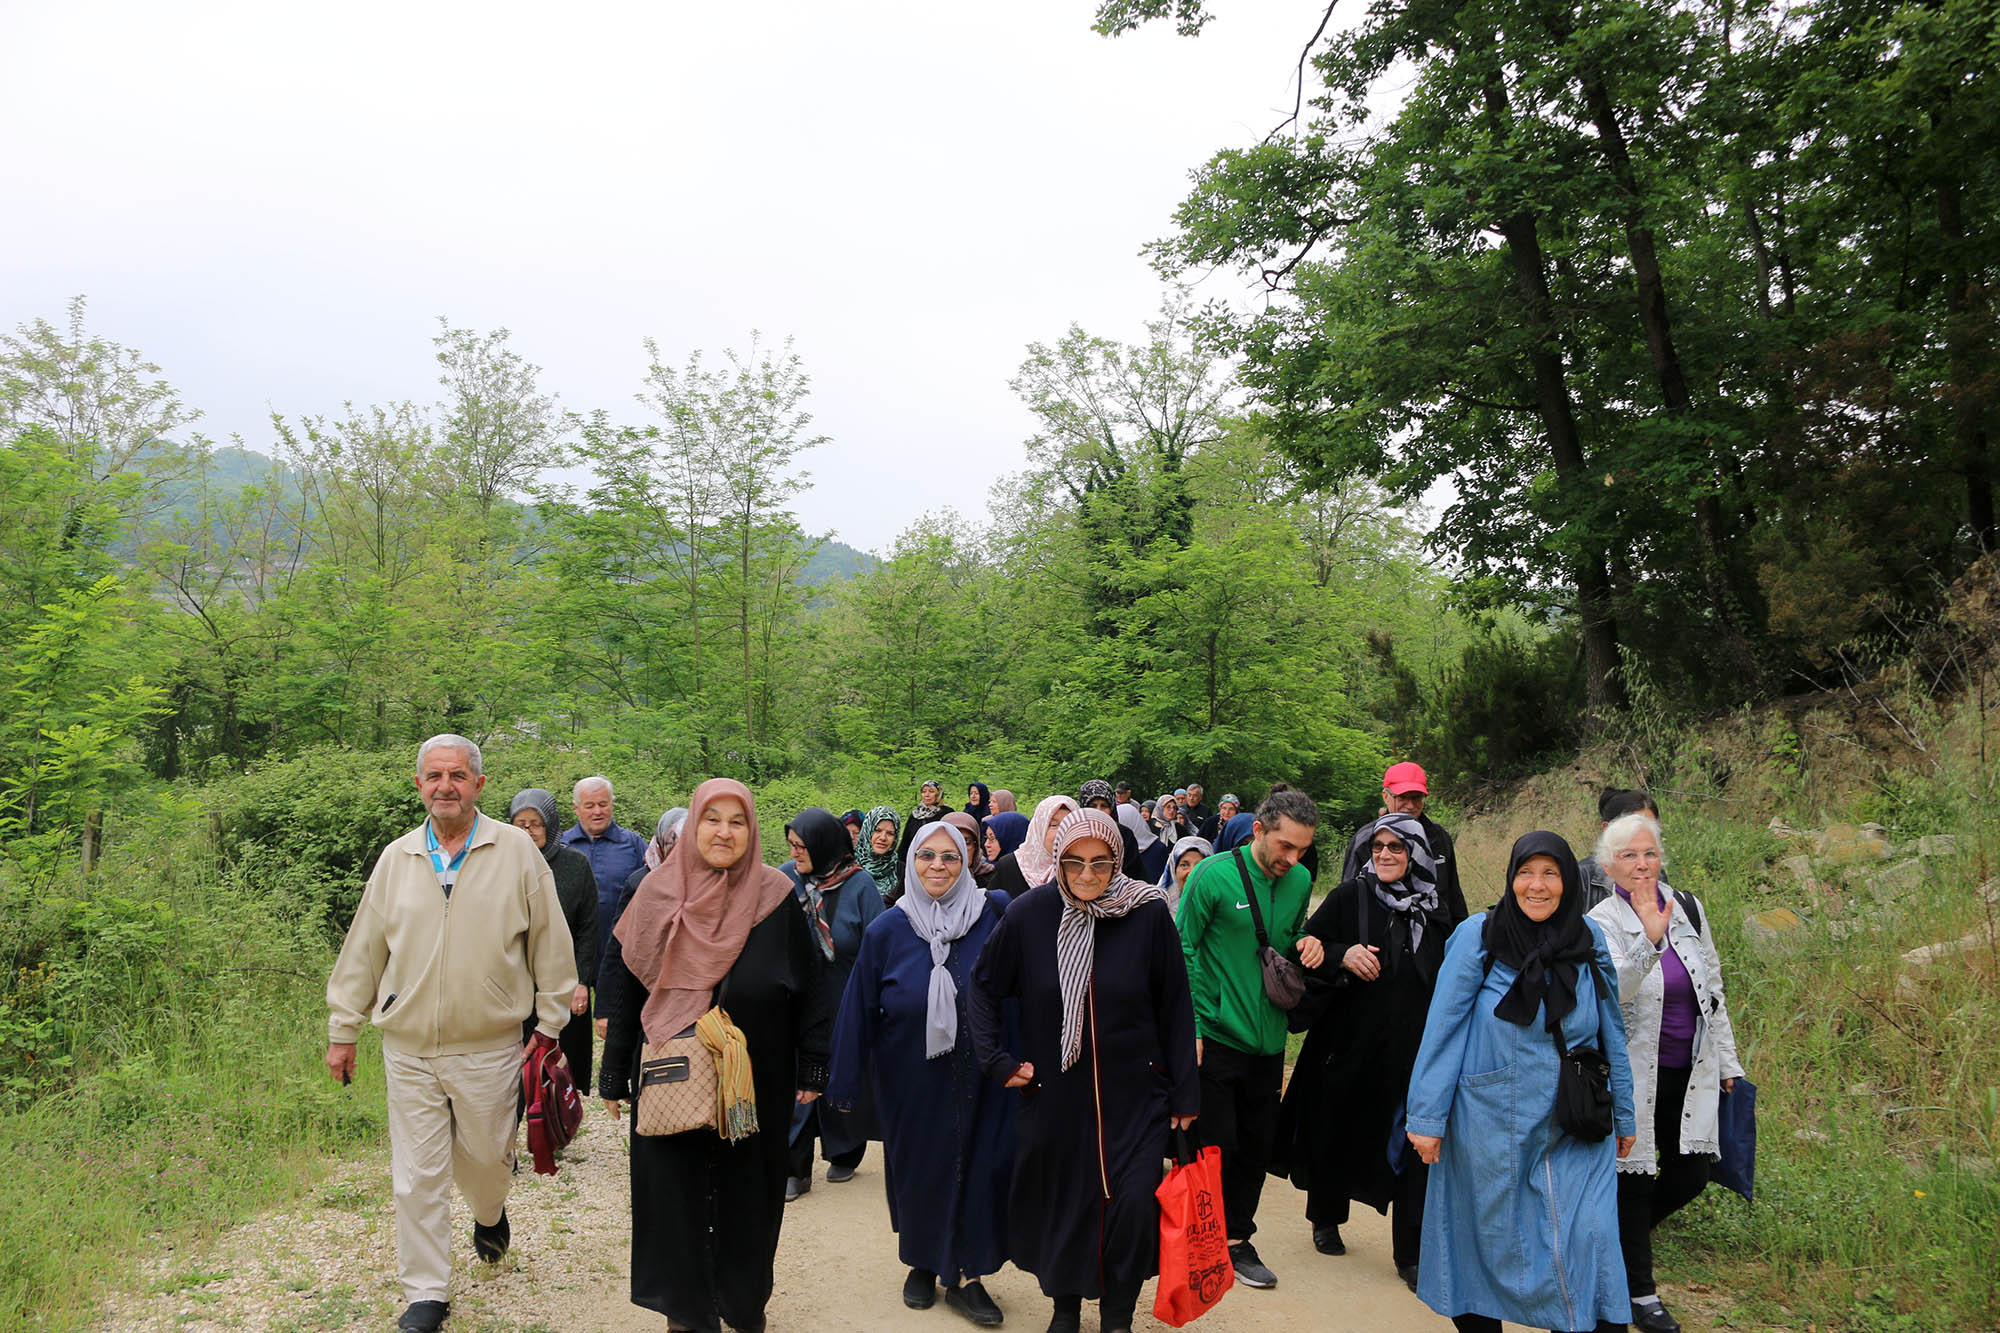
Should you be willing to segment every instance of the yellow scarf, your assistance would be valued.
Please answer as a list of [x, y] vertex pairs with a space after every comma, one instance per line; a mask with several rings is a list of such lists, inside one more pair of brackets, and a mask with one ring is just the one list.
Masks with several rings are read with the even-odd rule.
[[744, 1036], [721, 1007], [715, 1006], [703, 1013], [695, 1023], [696, 1035], [714, 1056], [717, 1072], [717, 1106], [715, 1127], [718, 1134], [734, 1143], [757, 1132], [759, 1127], [751, 1065]]

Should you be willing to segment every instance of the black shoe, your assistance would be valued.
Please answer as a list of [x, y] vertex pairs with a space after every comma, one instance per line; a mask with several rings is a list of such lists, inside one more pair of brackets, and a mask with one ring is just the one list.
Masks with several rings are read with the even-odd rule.
[[1681, 1326], [1658, 1301], [1646, 1306], [1634, 1305], [1631, 1326], [1646, 1333], [1681, 1333]]
[[510, 1245], [512, 1232], [504, 1209], [501, 1218], [490, 1227], [475, 1222], [472, 1235], [475, 1253], [480, 1259], [490, 1263], [496, 1262], [506, 1254]]
[[1263, 1264], [1251, 1243], [1247, 1240], [1230, 1243], [1229, 1251], [1237, 1282], [1254, 1288], [1267, 1289], [1275, 1287], [1278, 1279], [1273, 1271]]
[[982, 1326], [997, 1326], [1003, 1322], [1004, 1314], [976, 1279], [955, 1287], [947, 1287], [945, 1294], [946, 1305], [967, 1317], [974, 1324]]
[[436, 1333], [449, 1314], [449, 1302], [426, 1300], [411, 1303], [401, 1315], [396, 1326], [403, 1333]]
[[810, 1177], [794, 1177], [787, 1178], [784, 1199], [786, 1203], [792, 1202], [811, 1190], [812, 1184]]
[[829, 1167], [826, 1178], [829, 1183], [845, 1183], [855, 1178], [856, 1168], [851, 1165], [842, 1165], [834, 1164]]
[[903, 1302], [909, 1309], [928, 1309], [934, 1304], [936, 1275], [928, 1271], [912, 1268], [903, 1286]]
[[1080, 1333], [1081, 1321], [1080, 1311], [1074, 1312], [1055, 1310], [1045, 1333]]
[[1417, 1290], [1419, 1278], [1419, 1270], [1416, 1265], [1400, 1266], [1397, 1270], [1399, 1276], [1405, 1284], [1413, 1293]]
[[1332, 1256], [1344, 1255], [1346, 1250], [1337, 1225], [1314, 1226], [1312, 1233], [1314, 1247], [1319, 1253]]

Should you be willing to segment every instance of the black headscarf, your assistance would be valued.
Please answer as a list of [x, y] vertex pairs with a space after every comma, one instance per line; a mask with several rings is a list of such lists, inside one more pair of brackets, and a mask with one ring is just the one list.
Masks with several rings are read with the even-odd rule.
[[821, 881], [829, 879], [842, 867], [842, 863], [856, 860], [854, 845], [843, 820], [837, 819], [826, 810], [815, 807], [803, 810], [787, 827], [805, 847], [812, 865], [811, 877]]
[[969, 785], [969, 791], [977, 791], [977, 801], [970, 801], [964, 808], [964, 813], [972, 816], [976, 823], [983, 823], [986, 818], [992, 814], [990, 789], [986, 783], [974, 782]]
[[[1494, 1010], [1497, 1017], [1525, 1026], [1533, 1022], [1538, 1007], [1546, 1007], [1545, 1029], [1553, 1032], [1576, 1004], [1579, 968], [1593, 963], [1596, 942], [1584, 918], [1580, 872], [1572, 850], [1564, 839], [1552, 832], [1538, 831], [1521, 836], [1512, 848], [1501, 900], [1483, 921], [1482, 944], [1491, 958], [1516, 970], [1519, 975]], [[1539, 854], [1555, 860], [1563, 880], [1563, 895], [1554, 913], [1545, 922], [1530, 921], [1513, 894], [1513, 879], [1524, 861]]]

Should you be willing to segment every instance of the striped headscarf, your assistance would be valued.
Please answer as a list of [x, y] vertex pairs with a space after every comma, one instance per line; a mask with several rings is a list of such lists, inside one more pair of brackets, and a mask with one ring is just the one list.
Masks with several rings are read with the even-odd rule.
[[[1158, 887], [1114, 872], [1102, 895], [1087, 901], [1076, 899], [1058, 872], [1056, 883], [1065, 903], [1055, 936], [1062, 1009], [1062, 1070], [1068, 1070], [1080, 1056], [1084, 1009], [1094, 963], [1095, 926], [1099, 919], [1123, 917], [1147, 901], [1165, 901], [1165, 893]], [[1100, 810], [1088, 809], [1071, 814], [1058, 828], [1055, 851], [1058, 862], [1072, 844], [1093, 838], [1104, 843], [1115, 867], [1122, 849], [1117, 824]]]
[[1426, 918], [1437, 914], [1439, 906], [1435, 869], [1426, 834], [1420, 822], [1412, 816], [1394, 813], [1382, 816], [1369, 827], [1364, 836], [1364, 847], [1383, 831], [1401, 841], [1408, 850], [1408, 867], [1400, 880], [1384, 885], [1375, 870], [1372, 850], [1368, 852], [1357, 878], [1390, 913], [1394, 922], [1407, 926], [1410, 951], [1414, 954], [1421, 944]]

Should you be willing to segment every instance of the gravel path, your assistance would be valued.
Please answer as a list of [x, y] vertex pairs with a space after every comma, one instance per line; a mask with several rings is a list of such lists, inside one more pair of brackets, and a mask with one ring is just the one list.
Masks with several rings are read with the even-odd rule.
[[[135, 1284], [106, 1302], [104, 1328], [151, 1331], [269, 1330], [278, 1333], [390, 1328], [402, 1304], [395, 1276], [393, 1217], [385, 1147], [373, 1155], [341, 1165], [300, 1205], [262, 1217], [195, 1249], [166, 1248], [145, 1262]], [[665, 1321], [627, 1301], [629, 1217], [625, 1140], [593, 1102], [582, 1134], [555, 1177], [536, 1176], [524, 1164], [509, 1205], [514, 1250], [498, 1265], [477, 1264], [470, 1255], [469, 1219], [460, 1200], [451, 1333], [567, 1333], [599, 1330], [664, 1332]], [[949, 1333], [973, 1327], [943, 1305], [911, 1312], [899, 1301], [902, 1278], [882, 1188], [879, 1147], [874, 1145], [852, 1183], [828, 1185], [822, 1165], [815, 1189], [788, 1208], [768, 1322], [772, 1333], [811, 1329]], [[1231, 1290], [1215, 1310], [1190, 1327], [1221, 1333], [1347, 1329], [1399, 1333], [1450, 1329], [1402, 1286], [1389, 1263], [1387, 1221], [1364, 1209], [1343, 1232], [1351, 1251], [1343, 1258], [1322, 1257], [1311, 1249], [1301, 1193], [1274, 1179], [1260, 1209], [1259, 1250], [1281, 1279], [1275, 1290]], [[1010, 1267], [985, 1282], [1008, 1317], [1005, 1327], [1040, 1333], [1049, 1309], [1031, 1276]], [[1141, 1298], [1140, 1331], [1166, 1328], [1150, 1316], [1151, 1284]], [[1086, 1306], [1085, 1331], [1096, 1329], [1095, 1306]]]

